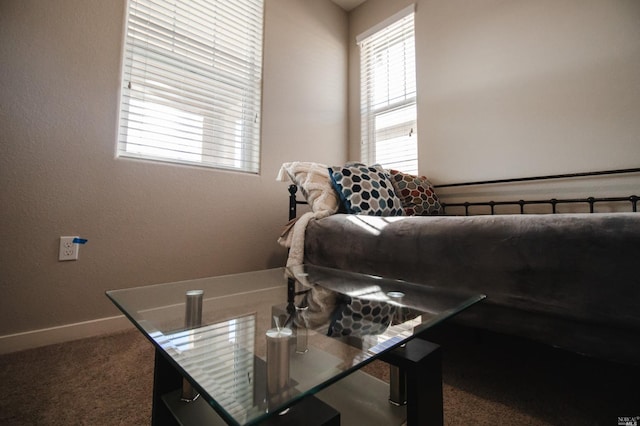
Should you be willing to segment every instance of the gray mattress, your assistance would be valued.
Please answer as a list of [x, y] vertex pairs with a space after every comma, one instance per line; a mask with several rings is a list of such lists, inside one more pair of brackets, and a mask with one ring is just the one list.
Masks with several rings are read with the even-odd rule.
[[640, 214], [634, 213], [588, 214], [407, 217], [375, 217], [338, 214], [308, 223], [305, 240], [305, 262], [432, 285], [467, 289], [486, 294], [487, 299], [459, 316], [457, 321], [477, 327], [518, 335], [582, 353], [628, 363], [640, 364], [640, 276], [637, 266], [640, 261]]

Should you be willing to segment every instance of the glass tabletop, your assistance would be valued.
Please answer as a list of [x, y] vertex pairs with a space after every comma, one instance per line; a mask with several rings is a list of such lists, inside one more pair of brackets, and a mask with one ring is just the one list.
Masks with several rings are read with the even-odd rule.
[[484, 295], [308, 265], [108, 291], [107, 295], [115, 304], [165, 356], [169, 357], [200, 394], [229, 424], [252, 425], [282, 411], [295, 402], [326, 387], [430, 327], [458, 313], [483, 299]]

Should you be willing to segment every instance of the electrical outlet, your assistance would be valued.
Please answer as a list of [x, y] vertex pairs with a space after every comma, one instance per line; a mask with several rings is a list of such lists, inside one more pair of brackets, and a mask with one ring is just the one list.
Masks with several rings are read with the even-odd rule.
[[60, 238], [59, 255], [59, 261], [78, 260], [79, 244], [73, 242], [73, 240], [80, 237], [70, 236], [64, 236]]

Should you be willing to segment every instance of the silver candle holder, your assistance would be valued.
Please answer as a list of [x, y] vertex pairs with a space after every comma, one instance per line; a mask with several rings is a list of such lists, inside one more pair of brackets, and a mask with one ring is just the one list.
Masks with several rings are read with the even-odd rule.
[[[204, 290], [191, 290], [186, 292], [185, 324], [185, 329], [189, 330], [200, 327], [202, 322], [202, 307]], [[181, 397], [181, 401], [188, 403], [194, 401], [199, 397], [199, 393], [195, 390], [189, 381], [185, 378], [183, 378]]]
[[268, 330], [266, 334], [267, 353], [266, 355], [267, 371], [267, 394], [269, 406], [278, 406], [283, 400], [282, 395], [288, 390], [290, 374], [290, 370], [291, 340], [293, 336], [293, 331], [287, 327], [280, 327], [278, 318], [274, 317], [276, 327]]

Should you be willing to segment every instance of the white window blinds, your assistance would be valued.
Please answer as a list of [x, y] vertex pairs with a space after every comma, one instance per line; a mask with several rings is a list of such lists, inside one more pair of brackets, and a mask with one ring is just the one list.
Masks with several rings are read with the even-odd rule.
[[381, 29], [376, 28], [358, 38], [361, 55], [361, 109], [362, 161], [369, 163], [378, 163], [387, 168], [393, 168], [409, 173], [418, 174], [417, 155], [415, 51], [414, 32], [414, 7], [411, 6], [390, 19], [391, 23], [385, 22]]
[[187, 2], [180, 0], [129, 0], [123, 64], [123, 80], [118, 141], [118, 155], [122, 156], [190, 164], [256, 173], [259, 172], [263, 15], [263, 0], [192, 0]]

